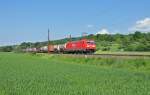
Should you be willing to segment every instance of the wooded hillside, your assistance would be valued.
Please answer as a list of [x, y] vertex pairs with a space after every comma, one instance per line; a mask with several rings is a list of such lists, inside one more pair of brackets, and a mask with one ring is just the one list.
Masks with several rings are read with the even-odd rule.
[[[138, 32], [138, 31], [133, 34], [126, 34], [128, 35], [120, 34], [104, 34], [92, 35], [92, 34], [85, 37], [84, 38], [91, 39], [94, 39], [96, 43], [97, 47], [97, 50], [102, 51], [150, 51], [150, 33], [146, 33]], [[44, 42], [38, 42], [34, 43], [28, 42], [24, 42], [19, 45], [10, 46], [6, 46], [0, 47], [0, 51], [4, 51], [8, 52], [13, 51], [21, 51], [21, 50], [26, 48], [33, 47], [39, 48], [39, 47], [47, 45], [48, 42], [46, 41]], [[70, 40], [71, 39], [66, 38], [64, 39], [56, 40], [49, 42], [52, 44], [63, 44]], [[84, 37], [75, 37], [77, 38], [72, 38], [72, 42], [73, 41], [81, 39]]]

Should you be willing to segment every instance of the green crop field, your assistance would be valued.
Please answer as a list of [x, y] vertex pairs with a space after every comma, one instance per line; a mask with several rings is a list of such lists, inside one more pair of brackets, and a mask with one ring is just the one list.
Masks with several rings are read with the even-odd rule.
[[110, 58], [93, 58], [89, 59], [83, 58], [64, 57], [55, 55], [33, 54], [28, 54], [6, 53], [0, 53], [0, 95], [150, 95], [150, 59], [146, 58], [136, 59], [120, 59], [114, 58], [116, 59]]

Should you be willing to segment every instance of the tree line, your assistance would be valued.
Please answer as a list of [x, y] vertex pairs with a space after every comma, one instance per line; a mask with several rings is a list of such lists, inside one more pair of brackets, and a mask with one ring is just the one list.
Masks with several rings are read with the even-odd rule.
[[[95, 40], [97, 46], [97, 50], [106, 51], [150, 51], [150, 32], [146, 33], [141, 33], [143, 32], [136, 31], [135, 33], [131, 34], [99, 34], [95, 35], [91, 34], [87, 36], [83, 37], [87, 39], [91, 39]], [[48, 41], [43, 41], [45, 42], [38, 42], [34, 43], [28, 42], [24, 42], [19, 45], [7, 46], [0, 47], [0, 51], [7, 52], [15, 51], [16, 52], [20, 52], [23, 50], [21, 49], [31, 48], [36, 47], [34, 48], [39, 48], [43, 46], [46, 46], [48, 43]], [[84, 38], [82, 37], [76, 37], [71, 39], [67, 38], [58, 40], [50, 41], [49, 43], [54, 45], [57, 44], [63, 44], [70, 40], [74, 41], [77, 40]]]

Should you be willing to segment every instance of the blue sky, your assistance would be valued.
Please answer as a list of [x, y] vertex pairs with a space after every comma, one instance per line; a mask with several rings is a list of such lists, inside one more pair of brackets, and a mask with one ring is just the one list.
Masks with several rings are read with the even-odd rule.
[[150, 19], [149, 20], [150, 14], [150, 0], [0, 0], [0, 45], [18, 44], [19, 43], [29, 41], [34, 42], [39, 41], [43, 41], [47, 40], [47, 30], [49, 26], [51, 33], [51, 39], [59, 39], [67, 37], [67, 35], [72, 34], [72, 36], [79, 36], [83, 33], [81, 32], [86, 32], [89, 34], [95, 34], [102, 29], [104, 29], [110, 32], [111, 33], [129, 33], [131, 29], [133, 31], [136, 27], [136, 29], [142, 26], [138, 25], [138, 24], [142, 24], [146, 25], [142, 21], [149, 23]]

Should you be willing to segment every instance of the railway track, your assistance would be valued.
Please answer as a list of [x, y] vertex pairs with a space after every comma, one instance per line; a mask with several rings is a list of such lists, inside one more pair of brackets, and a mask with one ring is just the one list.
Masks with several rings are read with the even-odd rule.
[[75, 57], [79, 57], [92, 58], [150, 58], [150, 55], [138, 54], [58, 54], [56, 55], [65, 56]]
[[92, 55], [101, 56], [124, 56], [137, 57], [150, 57], [150, 55], [138, 54], [94, 54]]

